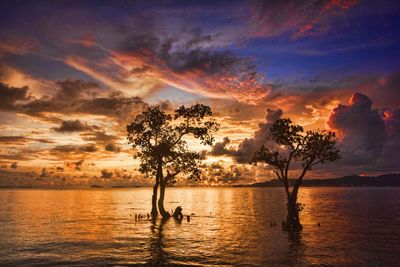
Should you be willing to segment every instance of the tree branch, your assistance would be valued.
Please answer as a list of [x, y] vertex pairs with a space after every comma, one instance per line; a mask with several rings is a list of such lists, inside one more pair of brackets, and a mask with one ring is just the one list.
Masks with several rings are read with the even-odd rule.
[[277, 171], [274, 171], [274, 172], [279, 180], [283, 182], [283, 179], [282, 179]]
[[188, 134], [187, 130], [186, 128], [183, 132], [182, 131], [176, 141], [174, 141], [171, 145], [171, 147], [174, 147], [181, 139], [184, 135]]
[[282, 179], [287, 179], [287, 176], [284, 175], [284, 173], [283, 169], [280, 169], [279, 168]]
[[288, 173], [289, 166], [293, 156], [294, 152], [292, 151], [289, 156], [286, 162], [285, 171], [285, 176], [287, 179]]
[[175, 172], [171, 174], [168, 170], [167, 173], [167, 174], [165, 178], [164, 177], [164, 182], [165, 184], [170, 180], [180, 173], [181, 173], [180, 169], [179, 171], [175, 171]]

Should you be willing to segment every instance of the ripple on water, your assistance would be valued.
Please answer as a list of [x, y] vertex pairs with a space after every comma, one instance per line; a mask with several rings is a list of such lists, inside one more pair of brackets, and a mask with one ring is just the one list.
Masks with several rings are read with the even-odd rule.
[[[181, 205], [185, 214], [193, 213], [190, 223], [184, 220], [180, 223], [170, 220], [162, 224], [159, 219], [154, 225], [148, 220], [134, 221], [134, 213], [146, 214], [150, 210], [151, 188], [135, 188], [137, 189], [92, 190], [1, 190], [0, 195], [0, 266], [30, 266], [34, 265], [49, 266], [59, 265], [72, 266], [102, 266], [113, 265], [130, 266], [155, 265], [210, 266], [330, 266], [335, 265], [368, 266], [400, 266], [400, 243], [400, 189], [394, 188], [303, 188], [299, 200], [307, 206], [301, 216], [304, 227], [304, 231], [296, 236], [281, 231], [280, 223], [285, 217], [285, 206], [284, 191], [275, 188], [172, 188], [167, 190], [166, 206], [171, 209]], [[271, 227], [271, 222], [276, 222], [278, 227]]]

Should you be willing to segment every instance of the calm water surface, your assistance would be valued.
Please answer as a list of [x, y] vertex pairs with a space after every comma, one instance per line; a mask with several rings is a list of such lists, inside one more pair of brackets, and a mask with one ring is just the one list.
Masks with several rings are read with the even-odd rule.
[[[207, 266], [211, 265], [230, 266], [400, 266], [400, 188], [302, 188], [300, 201], [306, 205], [301, 215], [304, 230], [299, 235], [291, 235], [281, 231], [280, 222], [285, 218], [285, 205], [284, 192], [278, 188], [167, 188], [166, 208], [172, 209], [181, 204], [184, 214], [194, 213], [189, 223], [185, 220], [180, 223], [170, 220], [162, 224], [158, 220], [155, 225], [149, 221], [134, 222], [134, 213], [146, 213], [150, 210], [151, 188], [130, 189], [46, 190], [0, 190], [0, 266], [125, 266], [146, 265], [150, 266], [177, 265]], [[270, 227], [270, 222], [277, 222], [278, 227]]]

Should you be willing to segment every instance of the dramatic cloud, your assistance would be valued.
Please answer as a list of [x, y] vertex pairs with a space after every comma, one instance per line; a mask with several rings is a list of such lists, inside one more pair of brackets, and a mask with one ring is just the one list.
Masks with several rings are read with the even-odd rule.
[[75, 120], [71, 121], [62, 121], [62, 122], [60, 126], [52, 129], [58, 132], [80, 132], [89, 130], [93, 129], [90, 126], [85, 123], [83, 123], [79, 120]]
[[101, 171], [101, 178], [108, 179], [113, 177], [113, 172], [111, 171], [106, 170], [108, 169], [104, 169], [102, 170]]
[[22, 101], [26, 101], [30, 99], [30, 97], [28, 94], [28, 87], [24, 87], [20, 88], [16, 87], [10, 87], [10, 86], [0, 82], [0, 111], [9, 111], [14, 110], [17, 103], [17, 102]]
[[[48, 53], [46, 60], [52, 59], [65, 64], [64, 69], [76, 71], [90, 77], [106, 87], [121, 91], [131, 96], [146, 97], [158, 91], [171, 86], [191, 93], [211, 97], [235, 99], [242, 102], [256, 103], [268, 94], [269, 87], [264, 79], [264, 74], [259, 72], [256, 58], [237, 54], [231, 49], [242, 38], [227, 36], [223, 27], [214, 32], [206, 32], [201, 25], [188, 25], [185, 18], [179, 18], [172, 24], [160, 24], [155, 19], [170, 21], [177, 16], [165, 9], [139, 12], [135, 4], [126, 5], [132, 12], [121, 17], [119, 23], [110, 23], [107, 15], [96, 9], [83, 11], [88, 7], [77, 4], [72, 4], [62, 12], [54, 12], [50, 15], [52, 19], [52, 26], [43, 33], [47, 38], [39, 38], [41, 47]], [[69, 14], [74, 14], [74, 21], [69, 23], [68, 28], [72, 31], [65, 30], [64, 20], [69, 18]], [[74, 97], [75, 91], [68, 90], [64, 97], [69, 98]], [[37, 27], [44, 22], [40, 18], [37, 24], [27, 25], [26, 28]], [[92, 23], [87, 23], [87, 14], [93, 14]], [[88, 33], [99, 31], [98, 26], [103, 34], [93, 35]], [[65, 36], [60, 36], [59, 31], [66, 32]], [[45, 39], [52, 39], [51, 44]], [[60, 84], [66, 88], [68, 84]], [[189, 7], [194, 11], [195, 7]]]
[[398, 163], [400, 160], [400, 156], [398, 152], [400, 149], [400, 113], [399, 109], [372, 109], [372, 102], [367, 96], [357, 93], [350, 98], [348, 105], [340, 105], [334, 109], [327, 123], [331, 129], [337, 132], [340, 139], [339, 143], [343, 156], [343, 160], [338, 163], [346, 168], [347, 173], [350, 170], [357, 173], [366, 172], [374, 173], [389, 172], [396, 172], [400, 171]]
[[[350, 99], [348, 104], [340, 104], [333, 109], [327, 123], [331, 130], [336, 131], [338, 138], [338, 144], [344, 158], [338, 163], [341, 167], [335, 171], [331, 165], [327, 166], [320, 166], [317, 176], [324, 172], [337, 173], [331, 175], [346, 175], [351, 170], [355, 173], [367, 172], [372, 173], [389, 172], [387, 171], [395, 172], [400, 170], [398, 166], [400, 145], [399, 139], [400, 135], [400, 113], [399, 109], [373, 109], [371, 100], [365, 95], [356, 92]], [[246, 138], [238, 143], [238, 140], [233, 140], [227, 137], [221, 142], [216, 143], [209, 154], [213, 156], [228, 156], [240, 163], [248, 163], [255, 151], [261, 147], [261, 145], [273, 146], [274, 144], [267, 140], [270, 133], [270, 128], [273, 123], [282, 116], [282, 110], [276, 110], [266, 109], [266, 123], [260, 123], [258, 128], [254, 133], [253, 138]]]
[[[138, 162], [132, 159], [133, 149], [126, 143], [126, 125], [150, 105], [159, 105], [162, 110], [170, 112], [180, 105], [207, 104], [212, 108], [213, 116], [221, 126], [214, 138], [219, 141], [207, 154], [204, 178], [212, 184], [250, 182], [255, 179], [270, 177], [269, 169], [257, 170], [247, 165], [255, 150], [267, 142], [271, 124], [283, 114], [308, 130], [322, 130], [329, 126], [337, 131], [344, 158], [339, 164], [340, 168], [324, 166], [318, 169], [321, 177], [332, 176], [340, 170], [347, 174], [362, 171], [390, 172], [398, 170], [399, 154], [399, 86], [397, 21], [399, 11], [394, 1], [383, 4], [357, 0], [275, 1], [188, 1], [174, 2], [114, 1], [99, 8], [95, 2], [72, 1], [60, 8], [59, 1], [26, 1], [23, 5], [6, 0], [1, 3], [5, 23], [0, 24], [0, 166], [6, 166], [8, 173], [1, 173], [1, 182], [6, 180], [13, 185], [98, 185], [128, 184], [141, 178], [134, 170]], [[366, 98], [360, 95], [345, 104], [355, 89], [375, 102], [373, 108]], [[190, 146], [195, 150], [203, 150], [189, 139]], [[11, 168], [14, 161], [18, 169]]]
[[230, 144], [230, 140], [228, 137], [224, 137], [223, 141], [221, 142], [217, 142], [213, 147], [211, 153], [211, 155], [218, 156], [220, 156], [225, 155], [230, 153], [229, 149], [225, 147]]
[[79, 80], [75, 80], [67, 79], [67, 80], [59, 82], [57, 82], [60, 88], [55, 97], [57, 100], [66, 102], [72, 99], [72, 100], [75, 99], [80, 98], [85, 94], [87, 94], [91, 92], [88, 90], [97, 89], [98, 87], [97, 83]]
[[372, 101], [366, 96], [356, 92], [350, 99], [348, 105], [340, 105], [334, 109], [327, 123], [331, 129], [336, 131], [341, 141], [341, 145], [344, 155], [344, 160], [352, 161], [355, 163], [363, 163], [375, 160], [380, 157], [383, 147], [387, 140], [387, 134], [385, 128], [385, 123], [378, 110], [372, 110]]
[[[77, 80], [68, 80], [61, 82], [57, 82], [60, 88], [54, 96], [44, 96], [38, 99], [33, 100], [25, 104], [18, 106], [18, 111], [31, 116], [35, 116], [47, 119], [51, 118], [51, 113], [60, 114], [82, 114], [101, 115], [121, 120], [125, 120], [133, 117], [145, 108], [147, 104], [137, 97], [127, 97], [115, 92], [111, 93], [106, 96], [98, 96], [99, 92], [94, 83]], [[78, 121], [69, 121], [64, 123], [56, 130], [63, 131], [69, 131], [73, 129], [76, 130], [89, 127], [87, 125], [83, 125]]]
[[105, 148], [106, 151], [115, 152], [119, 152], [121, 151], [121, 147], [114, 143], [110, 143], [106, 145]]
[[236, 148], [225, 148], [230, 142], [229, 138], [227, 137], [224, 138], [223, 142], [217, 143], [212, 148], [211, 155], [217, 156], [226, 155], [232, 156], [238, 163], [249, 163], [253, 155], [262, 145], [267, 143], [267, 137], [270, 136], [270, 129], [273, 123], [282, 116], [283, 111], [279, 109], [277, 110], [266, 109], [266, 114], [265, 118], [267, 123], [260, 123], [257, 130], [254, 134], [254, 138], [247, 138], [242, 141]]
[[257, 72], [257, 66], [252, 58], [236, 56], [231, 51], [215, 51], [212, 46], [203, 44], [204, 39], [211, 43], [216, 42], [217, 36], [205, 35], [200, 31], [193, 31], [181, 38], [174, 38], [157, 36], [153, 33], [140, 34], [131, 36], [122, 43], [120, 48], [112, 53], [113, 61], [117, 62], [133, 75], [138, 75], [142, 78], [150, 76], [165, 84], [193, 93], [215, 98], [232, 98], [242, 102], [255, 103], [269, 93], [269, 87], [263, 80], [263, 76]]

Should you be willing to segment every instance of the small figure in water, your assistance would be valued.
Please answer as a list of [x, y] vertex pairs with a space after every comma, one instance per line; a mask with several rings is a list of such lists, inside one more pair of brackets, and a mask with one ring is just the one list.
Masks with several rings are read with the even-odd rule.
[[182, 220], [183, 216], [182, 211], [182, 209], [179, 205], [175, 210], [173, 214], [173, 217], [177, 220]]
[[187, 215], [187, 222], [190, 222], [190, 215]]

